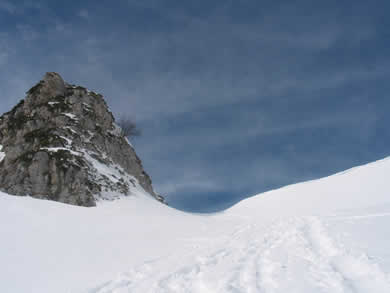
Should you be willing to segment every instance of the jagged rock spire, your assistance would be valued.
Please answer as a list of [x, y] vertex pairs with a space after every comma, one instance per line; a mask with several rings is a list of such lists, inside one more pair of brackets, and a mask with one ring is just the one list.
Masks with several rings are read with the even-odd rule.
[[106, 199], [112, 199], [121, 195], [130, 195], [136, 190], [143, 190], [162, 202], [161, 197], [154, 193], [150, 178], [144, 171], [140, 160], [120, 129], [117, 125], [102, 96], [79, 86], [66, 84], [58, 73], [48, 72], [39, 83], [28, 91], [26, 98], [22, 101], [9, 112], [0, 117], [0, 190], [17, 195], [28, 195], [77, 205], [94, 206], [97, 200]]
[[53, 72], [47, 72], [41, 81], [31, 89], [27, 92], [26, 103], [33, 103], [38, 104], [47, 102], [53, 97], [61, 96], [65, 96], [66, 90], [66, 86], [64, 81], [61, 76], [57, 73]]

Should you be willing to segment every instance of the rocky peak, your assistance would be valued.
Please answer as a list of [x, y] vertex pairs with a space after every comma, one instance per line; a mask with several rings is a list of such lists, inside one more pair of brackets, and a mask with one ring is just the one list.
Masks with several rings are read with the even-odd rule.
[[48, 72], [41, 81], [27, 92], [27, 96], [9, 112], [0, 117], [0, 190], [16, 195], [29, 195], [34, 197], [48, 199], [83, 206], [93, 206], [98, 201], [104, 199], [113, 199], [123, 195], [130, 195], [141, 189], [162, 202], [163, 198], [154, 192], [150, 178], [143, 169], [141, 161], [115, 121], [102, 95], [90, 91], [83, 87], [67, 84], [58, 73]]
[[66, 86], [64, 81], [61, 76], [57, 73], [53, 72], [46, 73], [41, 81], [31, 89], [29, 90], [28, 95], [26, 99], [26, 104], [38, 104], [48, 102], [51, 98], [59, 96], [65, 96], [66, 90]]

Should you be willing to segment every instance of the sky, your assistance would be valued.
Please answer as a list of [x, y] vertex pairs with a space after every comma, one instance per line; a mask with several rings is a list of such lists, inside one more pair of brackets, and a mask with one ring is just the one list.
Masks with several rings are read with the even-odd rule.
[[200, 0], [196, 1], [162, 0], [74, 1], [22, 1], [0, 0], [0, 112], [6, 112], [25, 96], [25, 92], [40, 80], [46, 71], [57, 71], [67, 82], [84, 86], [103, 95], [116, 117], [127, 116], [135, 120], [144, 134], [132, 141], [147, 172], [152, 178], [155, 190], [164, 196], [172, 207], [194, 212], [212, 212], [222, 210], [247, 197], [289, 184], [327, 176], [354, 166], [390, 156], [390, 133], [387, 127], [390, 123], [390, 81], [390, 32], [390, 1], [314, 1]]

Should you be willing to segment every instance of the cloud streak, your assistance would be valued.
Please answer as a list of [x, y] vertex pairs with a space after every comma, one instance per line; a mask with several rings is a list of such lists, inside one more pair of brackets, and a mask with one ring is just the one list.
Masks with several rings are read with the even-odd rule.
[[13, 14], [15, 13], [17, 9], [15, 5], [8, 1], [3, 0], [1, 1], [0, 2], [0, 10], [1, 10], [8, 13]]

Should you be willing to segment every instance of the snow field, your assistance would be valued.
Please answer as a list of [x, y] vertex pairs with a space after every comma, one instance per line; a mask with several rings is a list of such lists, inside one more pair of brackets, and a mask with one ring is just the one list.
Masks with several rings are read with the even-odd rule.
[[31, 292], [48, 293], [149, 293], [255, 293], [390, 293], [390, 232], [388, 223], [390, 219], [390, 183], [387, 178], [390, 173], [390, 160], [386, 159], [318, 180], [293, 185], [249, 198], [221, 213], [206, 215], [189, 214], [172, 209], [152, 199], [140, 189], [135, 189], [133, 196], [110, 202], [100, 202], [97, 208], [76, 207], [53, 202], [0, 194], [0, 292], [15, 293]]
[[295, 292], [370, 293], [374, 292], [383, 293], [390, 292], [390, 277], [375, 263], [371, 262], [366, 255], [343, 248], [329, 234], [323, 222], [317, 217], [305, 217], [277, 220], [264, 231], [264, 227], [251, 224], [238, 228], [222, 246], [220, 242], [215, 247], [209, 248], [210, 252], [204, 255], [195, 256], [194, 251], [188, 251], [187, 254], [194, 254], [194, 259], [189, 263], [163, 272], [159, 269], [167, 264], [167, 258], [147, 263], [99, 287], [85, 292], [92, 293], [158, 292], [164, 293], [183, 292], [226, 292], [242, 293], [267, 292], [274, 293]]

